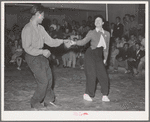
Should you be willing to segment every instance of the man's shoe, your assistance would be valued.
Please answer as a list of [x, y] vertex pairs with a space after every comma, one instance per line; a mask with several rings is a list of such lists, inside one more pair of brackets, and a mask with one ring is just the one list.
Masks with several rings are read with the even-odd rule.
[[50, 107], [53, 106], [57, 108], [62, 106], [61, 105], [55, 102], [50, 102], [48, 103], [44, 102], [44, 106], [46, 107]]
[[130, 70], [126, 70], [125, 73], [125, 74], [129, 74], [131, 71]]
[[19, 67], [16, 68], [19, 70], [21, 70], [21, 68]]
[[108, 97], [109, 96], [103, 96], [102, 99], [102, 101], [107, 102], [109, 102], [110, 101]]
[[91, 101], [93, 101], [91, 97], [87, 94], [84, 94], [83, 96], [84, 100]]
[[31, 104], [31, 108], [37, 109], [38, 110], [45, 109], [45, 108], [41, 103], [37, 103], [35, 104]]

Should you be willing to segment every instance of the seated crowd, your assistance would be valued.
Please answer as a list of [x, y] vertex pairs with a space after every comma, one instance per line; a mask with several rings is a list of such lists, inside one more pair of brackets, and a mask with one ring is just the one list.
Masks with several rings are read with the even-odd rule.
[[[142, 74], [142, 69], [144, 69], [145, 63], [145, 39], [144, 34], [140, 32], [141, 28], [140, 28], [135, 20], [135, 19], [134, 15], [132, 15], [126, 14], [123, 18], [123, 24], [121, 24], [121, 19], [120, 17], [116, 17], [116, 25], [115, 23], [111, 23], [109, 28], [109, 22], [105, 23], [103, 28], [108, 31], [109, 31], [111, 36], [110, 41], [110, 49], [109, 60], [107, 61], [107, 65], [113, 67], [113, 72], [117, 72], [120, 66], [125, 68], [125, 73], [131, 73], [135, 76], [138, 76]], [[81, 24], [77, 21], [73, 20], [70, 25], [65, 19], [62, 20], [62, 24], [59, 24], [57, 19], [53, 19], [51, 23], [51, 21], [47, 19], [48, 20], [45, 19], [42, 24], [49, 35], [53, 38], [66, 39], [70, 39], [76, 41], [77, 41], [85, 37], [89, 30], [93, 30], [95, 28], [94, 24], [94, 20], [95, 19], [90, 16], [89, 16], [87, 21], [83, 20]], [[89, 46], [90, 45], [89, 43], [82, 47], [74, 46], [68, 49], [63, 45], [60, 45], [60, 46], [56, 48], [45, 45], [42, 47], [50, 50], [52, 54], [49, 58], [51, 66], [52, 65], [60, 66], [61, 62], [62, 60], [62, 64], [64, 68], [66, 68], [70, 67], [75, 68], [77, 64], [78, 65], [79, 65], [81, 69], [84, 69], [84, 54], [86, 50]], [[17, 70], [21, 70], [20, 66], [21, 66], [22, 61], [24, 61], [24, 52], [22, 48], [21, 47], [21, 32], [22, 28], [18, 28], [20, 27], [16, 25], [15, 24], [11, 30], [6, 30], [5, 35], [5, 65], [9, 64], [10, 63], [17, 63]]]

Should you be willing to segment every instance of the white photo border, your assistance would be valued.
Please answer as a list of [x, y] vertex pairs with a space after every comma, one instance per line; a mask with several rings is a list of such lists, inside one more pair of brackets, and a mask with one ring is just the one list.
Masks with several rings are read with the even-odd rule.
[[[139, 120], [137, 121], [144, 120], [148, 120], [149, 118], [149, 27], [149, 6], [148, 1], [81, 1], [83, 2], [79, 1], [47, 1], [4, 1], [6, 2], [1, 2], [1, 41], [2, 39], [1, 44], [1, 120], [4, 121], [10, 121], [8, 120], [15, 121], [40, 121], [40, 120], [44, 121], [61, 120], [59, 121], [68, 120], [116, 120]], [[145, 77], [145, 111], [4, 111], [4, 63], [4, 25], [5, 25], [4, 21], [5, 15], [4, 11], [5, 3], [34, 3], [32, 2], [37, 3], [82, 3], [93, 4], [97, 3], [102, 4], [145, 4], [145, 36], [146, 50], [146, 54]], [[85, 116], [75, 116], [74, 113], [76, 112], [79, 114], [87, 113], [89, 115]]]

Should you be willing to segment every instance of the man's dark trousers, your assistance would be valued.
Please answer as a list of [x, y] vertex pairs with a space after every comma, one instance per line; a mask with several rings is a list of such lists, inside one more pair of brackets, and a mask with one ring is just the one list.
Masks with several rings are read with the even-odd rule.
[[40, 103], [44, 101], [46, 103], [53, 102], [55, 100], [54, 93], [52, 89], [52, 73], [50, 68], [48, 59], [46, 58], [42, 55], [36, 56], [32, 56], [28, 54], [26, 54], [25, 57], [26, 60], [28, 65], [33, 73], [36, 79], [37, 85], [37, 87], [33, 96], [31, 99], [31, 105], [35, 105], [36, 103]]
[[91, 47], [89, 47], [86, 52], [85, 54], [85, 58], [84, 62], [85, 66], [86, 84], [86, 88], [85, 93], [89, 95], [90, 97], [94, 97], [95, 95], [96, 80], [97, 78], [99, 82], [101, 87], [101, 93], [104, 95], [108, 95], [109, 87], [108, 80], [108, 76], [106, 71], [105, 66], [103, 62], [103, 47], [98, 48], [94, 49], [91, 49]]

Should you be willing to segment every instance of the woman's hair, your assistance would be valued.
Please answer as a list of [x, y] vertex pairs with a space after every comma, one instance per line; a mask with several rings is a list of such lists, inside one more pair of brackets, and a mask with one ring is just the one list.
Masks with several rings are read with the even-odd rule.
[[44, 12], [44, 7], [40, 5], [34, 5], [31, 9], [31, 11], [30, 11], [32, 15], [35, 15], [38, 11], [40, 14]]

